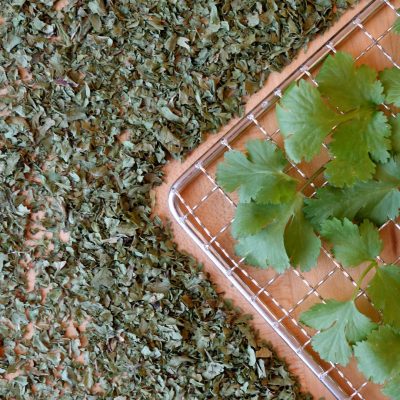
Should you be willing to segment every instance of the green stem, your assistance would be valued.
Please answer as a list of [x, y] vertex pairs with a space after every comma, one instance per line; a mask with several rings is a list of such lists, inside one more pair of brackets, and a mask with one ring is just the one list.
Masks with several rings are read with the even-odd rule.
[[377, 262], [376, 261], [372, 261], [371, 263], [364, 271], [357, 282], [356, 283], [357, 286], [354, 292], [351, 300], [354, 301], [356, 298], [359, 291], [362, 290], [361, 285], [363, 281], [369, 272], [374, 268], [378, 268]]
[[303, 192], [306, 187], [319, 175], [323, 172], [324, 172], [326, 167], [324, 166], [322, 166], [312, 174], [301, 187], [299, 190], [299, 192]]

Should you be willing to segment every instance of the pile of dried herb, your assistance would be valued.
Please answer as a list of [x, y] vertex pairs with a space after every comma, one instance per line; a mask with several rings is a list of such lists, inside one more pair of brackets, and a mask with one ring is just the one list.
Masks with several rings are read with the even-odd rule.
[[150, 219], [153, 200], [149, 191], [162, 180], [161, 168], [169, 154], [177, 157], [197, 145], [205, 132], [214, 131], [242, 109], [242, 97], [259, 89], [271, 70], [283, 67], [312, 36], [326, 27], [352, 1], [248, 0], [215, 1], [153, 0], [90, 1], [74, 0], [2, 0], [0, 13], [0, 398], [93, 399], [167, 399], [242, 398], [288, 399], [303, 398], [281, 361], [255, 339], [245, 318], [222, 302], [192, 259], [179, 253], [158, 218]]

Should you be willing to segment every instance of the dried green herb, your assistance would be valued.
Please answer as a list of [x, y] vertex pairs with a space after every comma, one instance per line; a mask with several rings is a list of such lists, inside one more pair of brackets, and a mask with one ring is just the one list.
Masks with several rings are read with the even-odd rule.
[[180, 254], [158, 218], [151, 219], [151, 189], [162, 182], [161, 168], [169, 155], [178, 156], [197, 146], [205, 132], [214, 131], [242, 110], [243, 96], [258, 90], [270, 72], [285, 66], [313, 35], [326, 27], [351, 1], [189, 1], [26, 0], [4, 0], [0, 12], [0, 391], [1, 398], [75, 399], [90, 398], [136, 399], [211, 398], [301, 398], [297, 385], [274, 354], [256, 340], [243, 316], [225, 305], [190, 257]]

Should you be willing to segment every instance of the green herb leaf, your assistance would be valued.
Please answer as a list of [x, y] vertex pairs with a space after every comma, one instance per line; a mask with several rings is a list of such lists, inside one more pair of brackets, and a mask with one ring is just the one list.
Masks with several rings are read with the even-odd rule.
[[276, 223], [272, 224], [255, 235], [241, 238], [235, 248], [236, 252], [239, 256], [245, 257], [246, 262], [257, 267], [264, 268], [272, 267], [279, 272], [284, 272], [290, 265], [289, 260], [284, 245], [283, 235], [285, 226], [284, 224]]
[[392, 138], [391, 136], [392, 144], [392, 150], [395, 154], [399, 154], [400, 152], [400, 115], [395, 116], [397, 117], [392, 117], [388, 120], [391, 126], [392, 132]]
[[371, 333], [367, 339], [354, 347], [354, 352], [358, 362], [358, 366], [361, 372], [369, 379], [376, 383], [382, 384], [393, 379], [399, 379], [400, 363], [400, 332], [387, 325], [383, 325], [377, 330]]
[[280, 207], [276, 205], [266, 204], [259, 204], [253, 202], [249, 203], [239, 203], [236, 210], [234, 222], [232, 224], [232, 233], [235, 238], [238, 238], [255, 234], [266, 226], [275, 222], [280, 215]]
[[321, 95], [329, 99], [329, 103], [345, 112], [358, 108], [367, 107], [381, 104], [384, 100], [382, 84], [377, 79], [377, 74], [376, 70], [364, 65], [356, 67], [354, 58], [350, 54], [342, 52], [338, 52], [334, 55], [329, 55], [323, 64], [316, 78]]
[[330, 145], [330, 151], [334, 154], [335, 158], [327, 164], [326, 173], [327, 178], [332, 185], [340, 187], [347, 185], [352, 185], [358, 181], [365, 181], [371, 178], [375, 170], [375, 164], [370, 157], [370, 153], [377, 161], [384, 162], [388, 159], [390, 155], [387, 149], [391, 147], [389, 138], [390, 134], [390, 126], [388, 125], [386, 116], [381, 112], [375, 112], [372, 114], [368, 111], [364, 113], [360, 113], [360, 120], [353, 120], [338, 126], [335, 132], [333, 141]]
[[354, 267], [366, 261], [373, 261], [381, 252], [383, 244], [377, 229], [370, 221], [366, 220], [359, 226], [353, 223], [346, 218], [342, 221], [335, 218], [334, 219], [325, 221], [321, 226], [321, 235], [329, 240], [333, 245], [333, 252], [336, 258], [345, 266]]
[[394, 104], [395, 106], [400, 107], [400, 70], [396, 67], [395, 67], [381, 71], [379, 76], [384, 88], [386, 102], [390, 104]]
[[398, 374], [398, 375], [391, 379], [384, 387], [382, 391], [384, 395], [391, 397], [392, 400], [400, 400], [400, 374]]
[[376, 326], [371, 320], [358, 311], [353, 301], [345, 302], [341, 302], [334, 300], [329, 300], [324, 304], [317, 304], [301, 315], [301, 322], [310, 327], [322, 331], [314, 336], [311, 342], [313, 347], [320, 355], [324, 360], [345, 365], [348, 363], [352, 352], [350, 345], [366, 338], [367, 336]]
[[284, 173], [283, 170], [288, 164], [281, 150], [271, 142], [259, 140], [254, 140], [247, 143], [248, 156], [247, 157], [241, 152], [234, 150], [227, 152], [223, 163], [219, 164], [217, 170], [217, 181], [226, 191], [231, 192], [239, 188], [240, 202], [248, 202], [253, 199], [259, 203], [277, 203], [290, 200], [295, 195], [296, 180]]
[[400, 154], [391, 158], [387, 163], [383, 164], [379, 164], [375, 176], [379, 180], [385, 182], [391, 183], [395, 186], [400, 187]]
[[309, 161], [318, 154], [326, 137], [332, 132], [333, 139], [329, 147], [333, 160], [327, 164], [326, 173], [327, 179], [332, 185], [340, 187], [353, 185], [356, 181], [365, 181], [371, 179], [375, 170], [375, 161], [384, 162], [390, 157], [391, 142], [390, 137], [391, 129], [384, 112], [378, 111], [377, 106], [383, 102], [383, 86], [376, 78], [376, 71], [366, 66], [356, 67], [352, 55], [339, 52], [334, 56], [329, 56], [323, 65], [317, 79], [319, 86], [315, 87], [303, 80], [292, 86], [287, 90], [276, 108], [279, 125], [285, 140], [286, 153], [297, 163], [303, 159]]
[[382, 313], [384, 322], [396, 328], [400, 329], [400, 314], [399, 310], [400, 300], [400, 266], [394, 265], [386, 265], [379, 268], [376, 272], [367, 289], [369, 295], [375, 307], [377, 307]]
[[[264, 221], [268, 221], [267, 225], [255, 235], [240, 238], [236, 248], [237, 254], [246, 258], [246, 262], [264, 268], [271, 266], [279, 272], [283, 272], [292, 263], [294, 267], [299, 266], [304, 270], [308, 270], [316, 264], [320, 249], [320, 241], [313, 231], [312, 227], [304, 218], [302, 210], [303, 196], [299, 193], [291, 203], [285, 203], [278, 205], [273, 205], [265, 206], [264, 210], [265, 212]], [[262, 209], [250, 207], [249, 210], [257, 213]], [[250, 217], [250, 226], [254, 227], [254, 215]]]
[[400, 192], [396, 183], [387, 181], [372, 181], [358, 183], [351, 187], [341, 189], [328, 186], [318, 189], [315, 198], [306, 199], [304, 211], [306, 216], [318, 230], [321, 224], [327, 219], [334, 217], [341, 219], [346, 218], [359, 221], [364, 219], [368, 219], [379, 225], [390, 219], [394, 220], [399, 215], [400, 201]]
[[289, 256], [292, 267], [300, 266], [302, 271], [308, 271], [316, 266], [318, 257], [320, 253], [321, 241], [316, 235], [311, 224], [305, 219], [302, 208], [299, 207], [293, 217], [290, 221], [286, 228], [284, 239], [285, 247]]
[[298, 85], [294, 84], [286, 90], [280, 102], [276, 106], [276, 113], [279, 124], [281, 134], [285, 137], [285, 148], [288, 155], [292, 160], [298, 163], [303, 159], [309, 161], [320, 152], [321, 147], [324, 140], [337, 122], [338, 118], [337, 114], [329, 108], [322, 98], [317, 88], [302, 79]]

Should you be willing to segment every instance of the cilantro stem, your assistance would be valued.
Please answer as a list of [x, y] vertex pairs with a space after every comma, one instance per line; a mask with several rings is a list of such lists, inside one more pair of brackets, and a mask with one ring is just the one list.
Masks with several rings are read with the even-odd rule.
[[326, 167], [323, 165], [311, 175], [301, 187], [299, 190], [299, 192], [303, 192], [306, 187], [319, 175], [323, 172], [324, 172]]
[[357, 286], [354, 292], [351, 300], [354, 301], [356, 298], [359, 291], [362, 290], [361, 285], [363, 281], [367, 275], [373, 268], [377, 268], [378, 266], [376, 261], [375, 260], [371, 262], [371, 263], [363, 272], [359, 279], [357, 280], [356, 284]]

